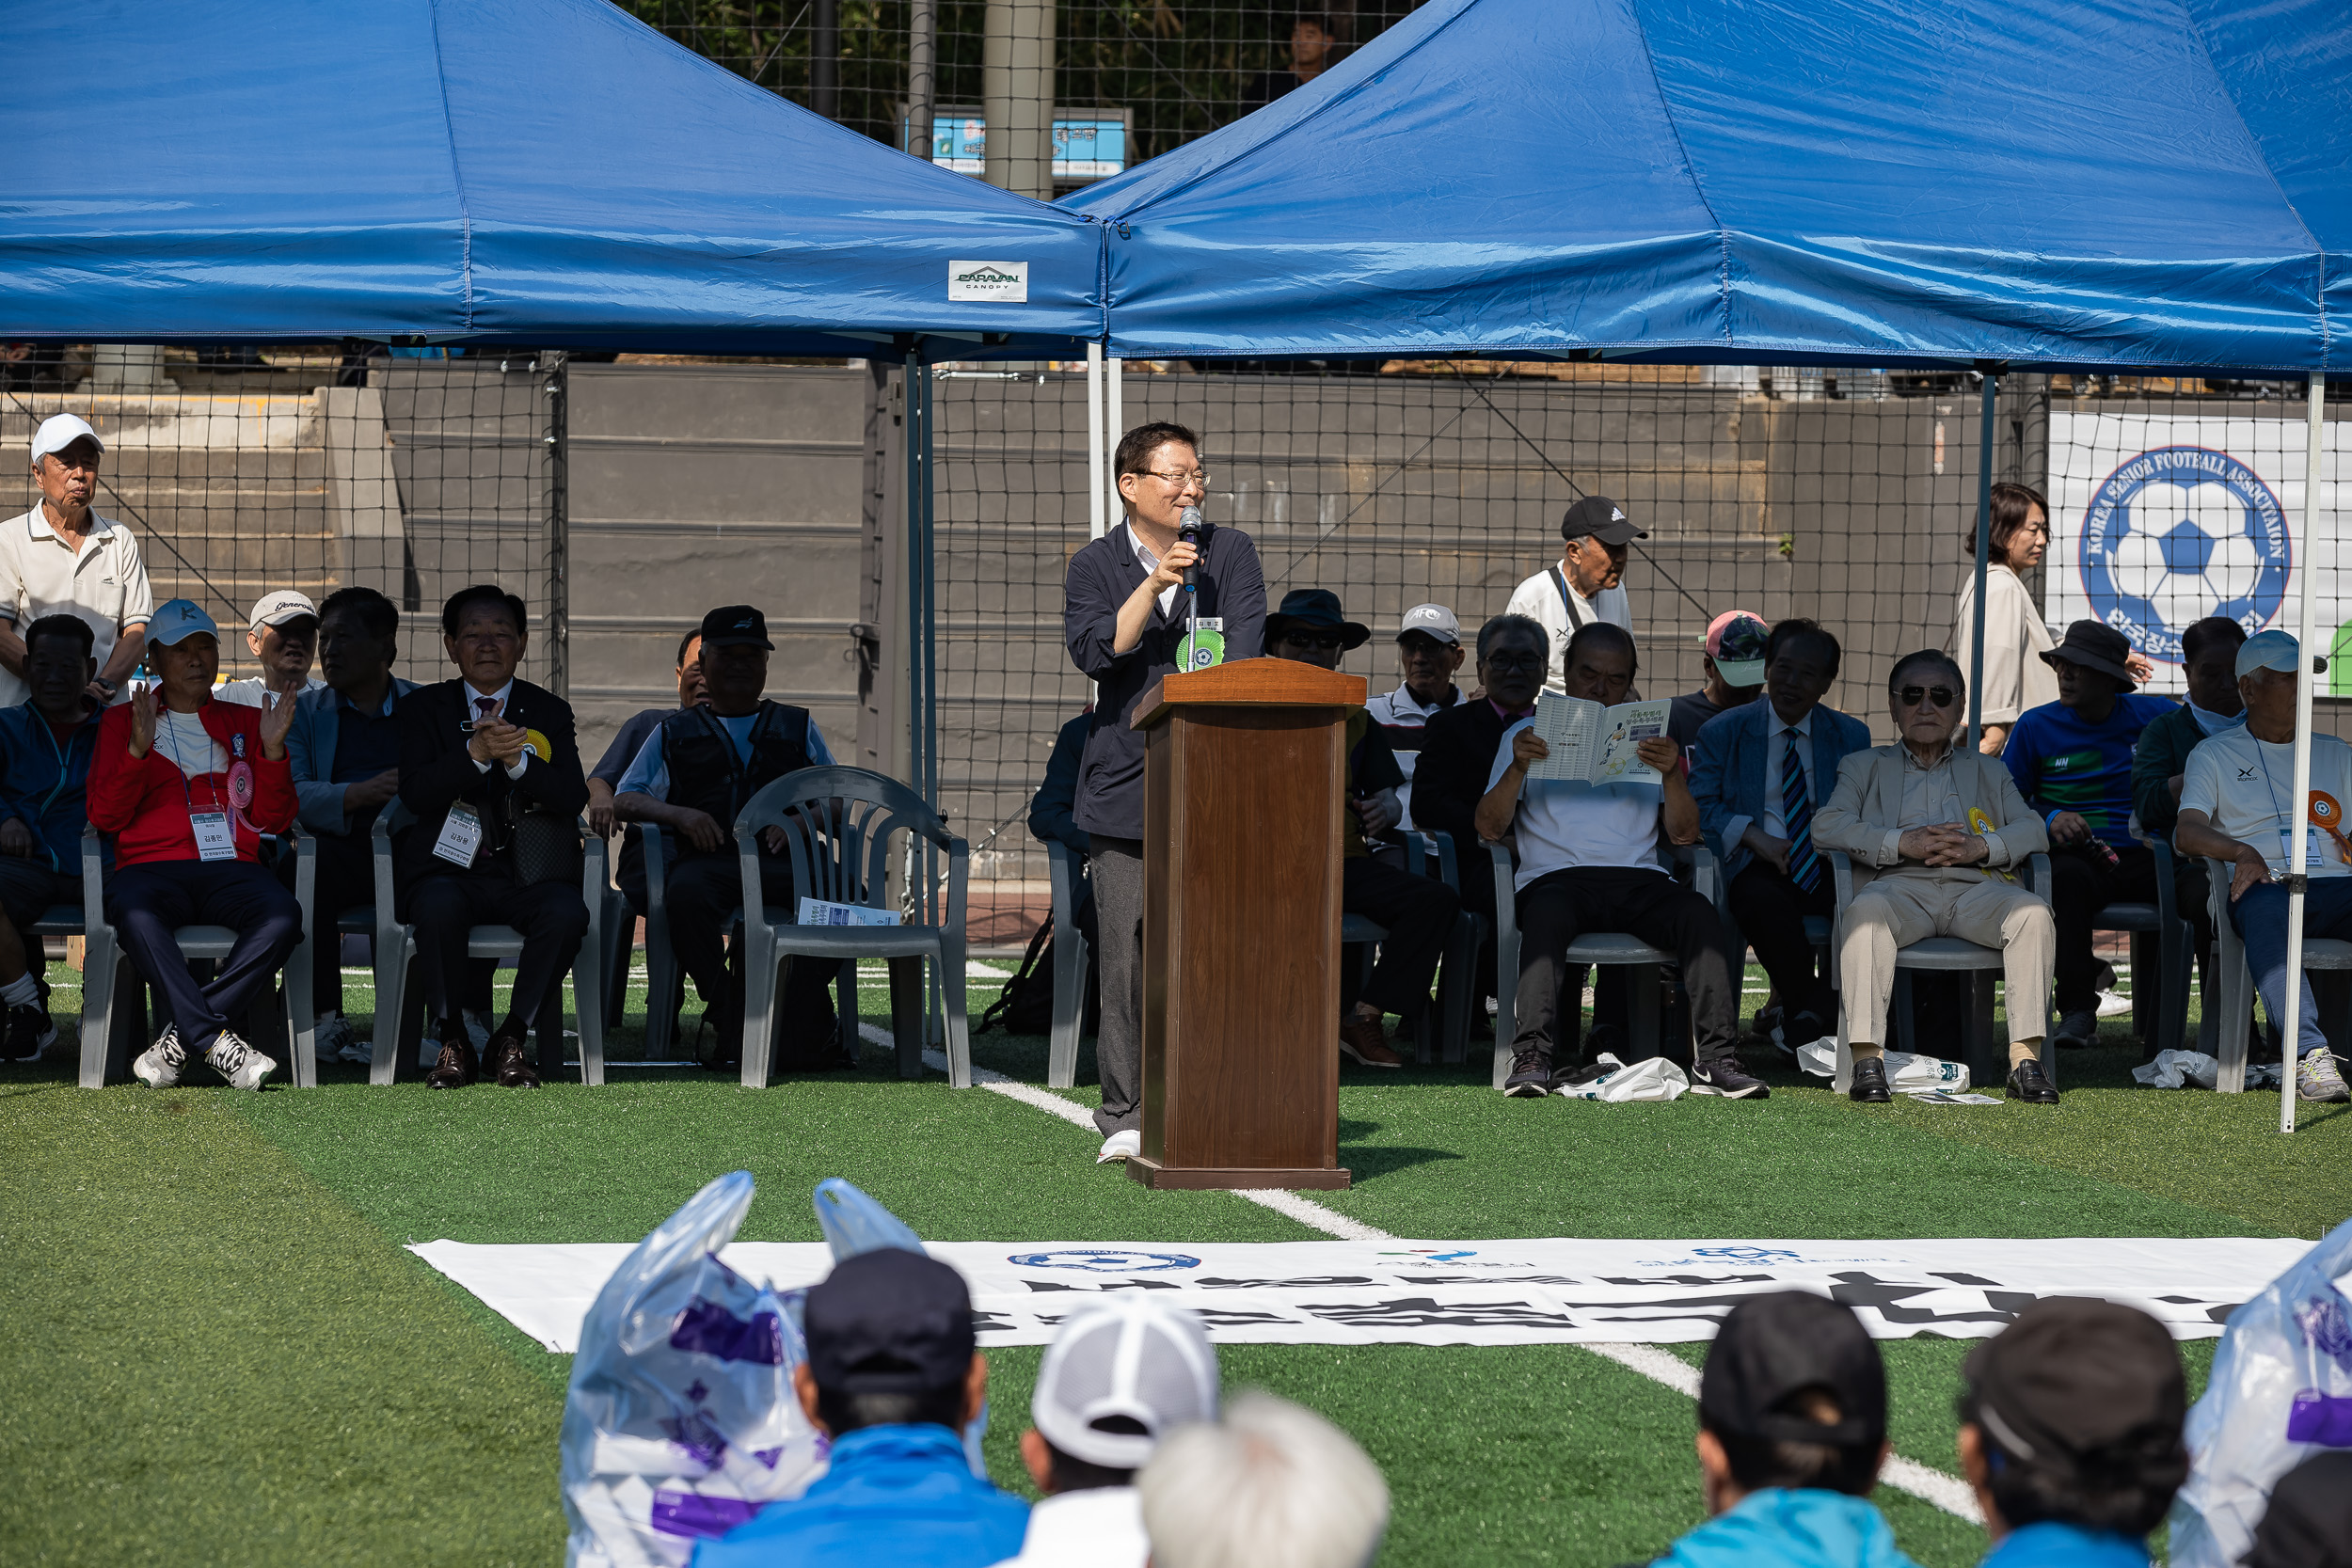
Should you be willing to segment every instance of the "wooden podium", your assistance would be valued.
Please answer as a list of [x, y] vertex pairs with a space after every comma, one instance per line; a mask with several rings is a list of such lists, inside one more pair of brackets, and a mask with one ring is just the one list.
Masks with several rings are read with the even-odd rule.
[[1146, 732], [1145, 911], [1143, 926], [1142, 1154], [1126, 1162], [1131, 1176], [1153, 1188], [1342, 1189], [1351, 1179], [1336, 1161], [1342, 829], [1347, 706], [1366, 701], [1365, 680], [1269, 657], [1168, 675], [1140, 697], [1130, 723]]

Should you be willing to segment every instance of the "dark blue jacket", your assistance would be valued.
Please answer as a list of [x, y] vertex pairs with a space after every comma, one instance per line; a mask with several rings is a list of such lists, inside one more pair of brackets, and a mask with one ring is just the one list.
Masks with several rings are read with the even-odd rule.
[[1032, 836], [1040, 842], [1059, 842], [1085, 855], [1089, 847], [1089, 834], [1075, 824], [1073, 810], [1081, 771], [1084, 749], [1093, 721], [1090, 715], [1081, 714], [1063, 724], [1057, 735], [1043, 780], [1031, 802], [1027, 822]]
[[28, 702], [0, 710], [0, 817], [14, 816], [25, 822], [39, 843], [36, 857], [45, 859], [51, 871], [77, 874], [81, 863], [80, 841], [87, 823], [87, 784], [103, 710], [93, 710], [60, 748], [45, 718]]
[[[342, 803], [346, 784], [332, 778], [340, 728], [341, 693], [330, 687], [300, 692], [286, 740], [298, 802], [301, 826], [316, 833], [347, 835], [353, 828]], [[394, 705], [418, 684], [394, 676], [389, 702]]]
[[[1137, 700], [1149, 686], [1176, 670], [1175, 654], [1185, 629], [1182, 591], [1174, 596], [1179, 617], [1172, 619], [1153, 604], [1138, 646], [1123, 655], [1113, 653], [1118, 610], [1149, 576], [1135, 553], [1133, 535], [1123, 521], [1076, 553], [1068, 571], [1065, 589], [1065, 641], [1076, 668], [1099, 686], [1073, 815], [1076, 828], [1091, 834], [1139, 841], [1144, 832], [1144, 736], [1127, 727]], [[1261, 657], [1265, 621], [1265, 587], [1261, 564], [1249, 537], [1234, 529], [1219, 527], [1208, 531], [1197, 577], [1200, 617], [1222, 619], [1226, 662]]]
[[[1701, 727], [1689, 787], [1700, 810], [1703, 839], [1721, 863], [1726, 882], [1744, 869], [1756, 857], [1738, 843], [1750, 822], [1761, 822], [1765, 816], [1766, 748], [1779, 719], [1767, 695], [1717, 716]], [[1836, 783], [1840, 764], [1850, 753], [1869, 749], [1872, 741], [1867, 724], [1819, 704], [1811, 714], [1813, 808], [1817, 815]]]
[[1021, 1553], [1029, 1505], [972, 1474], [960, 1435], [939, 1425], [894, 1425], [861, 1429], [834, 1442], [828, 1472], [796, 1499], [775, 1502], [717, 1541], [700, 1543], [691, 1560], [691, 1568], [986, 1568]]

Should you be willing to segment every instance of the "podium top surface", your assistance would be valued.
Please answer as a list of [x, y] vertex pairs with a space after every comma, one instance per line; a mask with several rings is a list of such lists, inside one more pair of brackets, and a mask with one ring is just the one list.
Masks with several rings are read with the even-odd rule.
[[1130, 720], [1131, 728], [1145, 729], [1173, 708], [1182, 705], [1232, 706], [1276, 705], [1320, 706], [1362, 705], [1368, 699], [1368, 683], [1363, 677], [1343, 674], [1295, 660], [1263, 657], [1214, 666], [1200, 671], [1171, 673], [1146, 689], [1136, 703]]

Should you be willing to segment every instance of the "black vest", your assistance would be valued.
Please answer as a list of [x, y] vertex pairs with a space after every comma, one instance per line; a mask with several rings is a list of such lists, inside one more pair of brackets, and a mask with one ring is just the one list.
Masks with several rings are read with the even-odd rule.
[[[662, 722], [661, 733], [669, 779], [668, 804], [704, 811], [729, 831], [743, 807], [760, 788], [787, 774], [812, 765], [807, 749], [810, 717], [806, 709], [762, 700], [751, 735], [751, 759], [748, 769], [723, 721], [702, 706], [679, 710]], [[675, 852], [682, 858], [693, 852], [681, 837]], [[731, 843], [722, 852], [734, 853]]]

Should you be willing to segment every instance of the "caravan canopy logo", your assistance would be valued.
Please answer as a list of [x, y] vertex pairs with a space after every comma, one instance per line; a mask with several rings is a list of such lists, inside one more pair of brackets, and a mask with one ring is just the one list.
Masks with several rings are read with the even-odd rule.
[[950, 261], [949, 265], [947, 298], [951, 301], [983, 301], [1027, 303], [1028, 261]]
[[2087, 512], [2079, 549], [2080, 577], [2093, 615], [2123, 634], [2152, 660], [2175, 664], [2182, 661], [2181, 634], [2200, 618], [2217, 616], [2235, 620], [2250, 633], [2271, 622], [2283, 603], [2290, 563], [2290, 541], [2280, 504], [2255, 470], [2230, 453], [2201, 447], [2172, 446], [2143, 452], [2121, 464], [2095, 490]]

